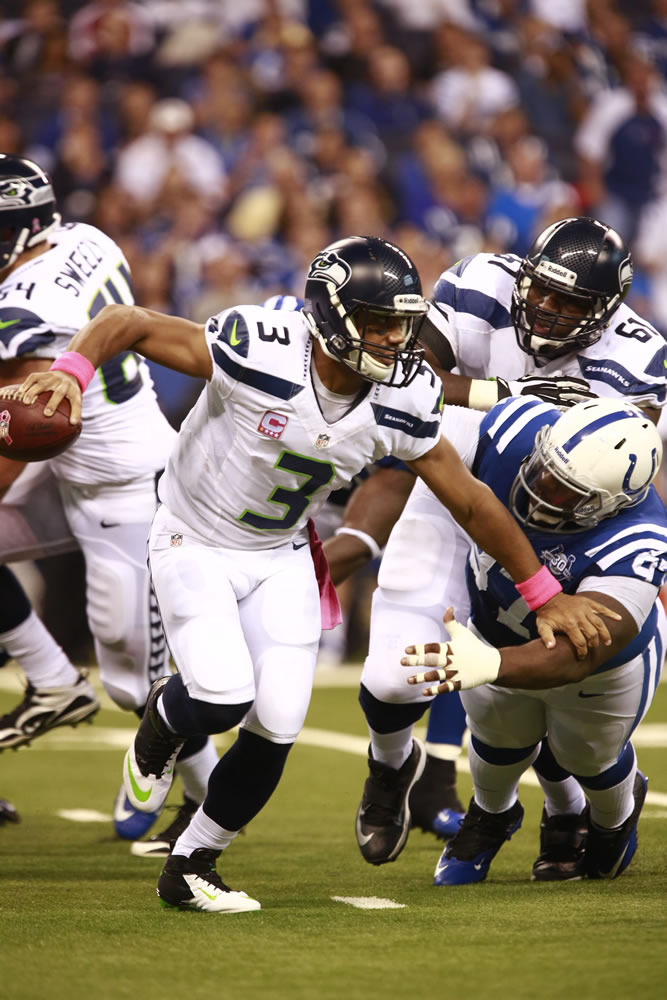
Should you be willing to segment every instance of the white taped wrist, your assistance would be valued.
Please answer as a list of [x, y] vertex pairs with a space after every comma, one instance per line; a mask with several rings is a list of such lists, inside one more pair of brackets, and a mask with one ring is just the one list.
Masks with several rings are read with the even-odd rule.
[[334, 533], [335, 535], [346, 534], [358, 538], [366, 545], [370, 552], [373, 559], [379, 558], [381, 554], [381, 549], [377, 542], [368, 534], [360, 530], [344, 526], [340, 526]]
[[472, 379], [469, 391], [468, 408], [486, 412], [492, 408], [498, 401], [499, 397], [498, 384], [495, 380], [490, 380]]

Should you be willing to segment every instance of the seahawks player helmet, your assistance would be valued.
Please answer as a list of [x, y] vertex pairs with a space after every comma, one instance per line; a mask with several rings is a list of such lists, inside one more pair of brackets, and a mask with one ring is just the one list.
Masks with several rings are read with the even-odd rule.
[[[406, 386], [413, 380], [423, 359], [423, 349], [417, 346], [419, 327], [429, 307], [422, 295], [420, 278], [413, 262], [400, 248], [381, 238], [356, 236], [340, 240], [326, 247], [311, 263], [306, 282], [303, 312], [313, 334], [319, 341], [327, 355], [345, 364], [367, 380], [395, 386]], [[377, 324], [381, 326], [391, 320], [399, 321], [403, 339], [396, 345], [379, 345], [366, 337], [368, 329]]]
[[543, 426], [536, 436], [533, 451], [523, 462], [511, 488], [509, 502], [513, 513], [525, 525], [541, 532], [571, 533], [589, 529], [624, 508], [638, 503], [645, 498], [659, 468], [662, 456], [662, 443], [658, 430], [646, 414], [632, 404], [618, 399], [600, 398], [580, 402], [564, 412], [554, 424]]
[[[537, 238], [521, 265], [513, 291], [511, 315], [520, 348], [542, 363], [591, 345], [597, 341], [629, 290], [633, 273], [631, 257], [618, 233], [606, 225], [594, 219], [581, 217], [561, 220], [548, 227]], [[569, 310], [566, 305], [557, 312], [544, 307], [534, 298], [537, 288], [559, 293], [562, 302], [572, 304]]]
[[51, 231], [60, 224], [61, 217], [56, 210], [54, 191], [48, 175], [36, 164], [29, 160], [12, 155], [0, 154], [0, 272], [13, 264], [23, 251], [47, 239]]

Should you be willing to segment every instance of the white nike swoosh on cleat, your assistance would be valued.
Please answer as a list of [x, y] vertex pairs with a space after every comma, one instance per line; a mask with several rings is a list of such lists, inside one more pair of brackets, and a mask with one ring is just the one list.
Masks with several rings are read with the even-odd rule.
[[358, 841], [360, 845], [364, 846], [371, 840], [375, 833], [371, 833], [367, 835], [364, 835], [359, 832], [357, 834]]
[[629, 845], [629, 841], [625, 847], [625, 848], [620, 856], [612, 867], [609, 872], [603, 874], [603, 877], [608, 878], [614, 878], [620, 866], [624, 859], [627, 852]]
[[473, 867], [476, 871], [482, 870], [483, 864], [479, 863], [481, 864], [474, 864]]
[[114, 808], [114, 822], [123, 822], [133, 817], [136, 811], [132, 809], [129, 810], [125, 808], [124, 802]]

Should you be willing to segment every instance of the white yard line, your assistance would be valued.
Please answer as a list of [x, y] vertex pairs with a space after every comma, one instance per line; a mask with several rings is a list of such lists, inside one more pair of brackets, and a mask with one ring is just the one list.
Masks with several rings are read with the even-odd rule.
[[[36, 740], [29, 749], [35, 751], [119, 751], [127, 749], [132, 739], [134, 728], [117, 728], [83, 724], [76, 728], [68, 727], [57, 729]], [[366, 758], [368, 750], [368, 738], [308, 727], [304, 727], [297, 742], [302, 745], [352, 754]], [[667, 808], [667, 794], [648, 790], [646, 801], [650, 805]], [[536, 774], [530, 769], [521, 777], [521, 784], [529, 786], [538, 787]], [[458, 771], [469, 773], [469, 763], [463, 755], [457, 762]], [[229, 746], [229, 733], [213, 739], [218, 747]], [[647, 745], [665, 747], [667, 740], [659, 743], [652, 739]], [[632, 738], [636, 746], [642, 746], [641, 740]], [[423, 735], [423, 730], [416, 729], [417, 735]], [[635, 736], [641, 736], [641, 728]]]
[[393, 900], [376, 897], [354, 897], [332, 896], [332, 901], [340, 902], [361, 909], [393, 909], [406, 908], [406, 904], [399, 903]]
[[[123, 728], [83, 724], [74, 729], [70, 727], [57, 729], [36, 740], [31, 746], [31, 750], [58, 751], [82, 750], [87, 751], [124, 750], [128, 748], [135, 730], [134, 725]], [[308, 727], [304, 727], [297, 741], [302, 745], [344, 752], [366, 757], [368, 750], [368, 738]], [[358, 687], [361, 665], [347, 665], [333, 668], [317, 668], [315, 687]], [[667, 749], [667, 723], [643, 723], [631, 737], [635, 748]], [[0, 671], [0, 690], [23, 693], [19, 669], [10, 664]], [[92, 669], [90, 677], [104, 708], [121, 712], [101, 688], [97, 669]], [[667, 794], [648, 790], [646, 801], [649, 805], [667, 808]], [[522, 776], [521, 784], [537, 787], [539, 782], [531, 769]], [[470, 773], [468, 762], [463, 754], [457, 762], [458, 771]], [[217, 745], [224, 747], [229, 741], [225, 734], [215, 739]], [[416, 736], [424, 737], [425, 729], [416, 727]]]

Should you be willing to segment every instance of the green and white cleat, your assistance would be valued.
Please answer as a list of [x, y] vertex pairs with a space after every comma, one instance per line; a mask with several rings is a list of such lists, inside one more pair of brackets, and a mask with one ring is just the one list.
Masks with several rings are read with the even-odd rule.
[[167, 860], [160, 876], [156, 890], [161, 906], [166, 909], [190, 910], [212, 913], [235, 913], [260, 910], [261, 905], [259, 901], [248, 896], [245, 892], [233, 890], [223, 882], [214, 865], [221, 852], [210, 849], [200, 848], [194, 851], [190, 857], [171, 855]]
[[151, 688], [144, 713], [133, 743], [126, 753], [123, 768], [123, 782], [129, 801], [140, 812], [158, 812], [162, 807], [172, 784], [176, 757], [184, 742], [184, 738], [172, 732], [161, 718], [157, 709], [157, 701], [168, 678], [160, 678]]

